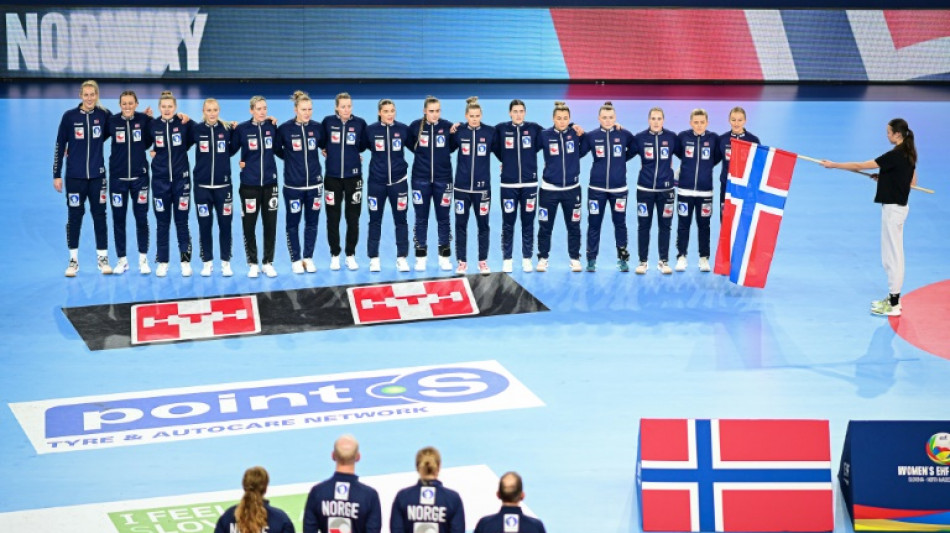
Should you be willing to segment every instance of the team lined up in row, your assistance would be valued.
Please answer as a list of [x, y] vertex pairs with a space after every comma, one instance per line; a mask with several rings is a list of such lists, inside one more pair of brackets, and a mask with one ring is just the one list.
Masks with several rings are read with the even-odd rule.
[[[183, 276], [191, 276], [191, 241], [187, 222], [193, 195], [199, 222], [202, 276], [213, 273], [213, 218], [217, 218], [222, 274], [230, 276], [232, 204], [231, 157], [240, 152], [240, 199], [249, 277], [277, 275], [273, 266], [279, 198], [276, 158], [284, 159], [283, 188], [287, 241], [294, 273], [315, 272], [313, 257], [320, 211], [325, 203], [332, 270], [339, 270], [342, 251], [348, 268], [357, 270], [356, 250], [363, 199], [362, 151], [371, 152], [365, 197], [370, 216], [367, 248], [371, 271], [380, 271], [379, 246], [385, 204], [390, 203], [395, 227], [398, 271], [410, 271], [407, 209], [411, 200], [415, 212], [414, 241], [416, 271], [426, 270], [429, 210], [436, 211], [439, 268], [451, 271], [451, 210], [455, 211], [457, 274], [467, 272], [467, 225], [473, 212], [478, 226], [478, 270], [487, 274], [491, 199], [491, 154], [500, 160], [503, 270], [511, 272], [515, 223], [521, 218], [523, 271], [546, 271], [554, 222], [559, 208], [566, 224], [572, 271], [580, 271], [581, 209], [580, 158], [593, 154], [588, 193], [587, 271], [595, 271], [603, 217], [609, 210], [614, 225], [619, 269], [628, 271], [626, 212], [628, 193], [626, 162], [639, 155], [642, 164], [636, 183], [639, 264], [634, 271], [646, 274], [652, 216], [657, 216], [660, 271], [667, 275], [669, 240], [674, 209], [679, 216], [676, 270], [685, 270], [691, 220], [697, 219], [700, 270], [709, 271], [714, 166], [729, 159], [732, 138], [759, 141], [744, 129], [745, 111], [737, 107], [730, 112], [731, 132], [720, 136], [707, 130], [709, 116], [700, 108], [690, 114], [690, 129], [676, 134], [664, 128], [664, 111], [655, 107], [648, 112], [649, 128], [636, 134], [617, 126], [615, 108], [607, 101], [598, 112], [599, 127], [589, 133], [572, 123], [568, 106], [556, 101], [551, 129], [525, 120], [525, 103], [515, 99], [509, 105], [510, 120], [494, 127], [483, 124], [478, 98], [467, 100], [464, 125], [442, 119], [439, 99], [428, 97], [424, 104], [425, 115], [408, 126], [395, 120], [395, 104], [386, 98], [378, 103], [378, 121], [371, 124], [352, 114], [352, 99], [344, 92], [335, 97], [335, 114], [314, 122], [312, 100], [300, 90], [293, 95], [295, 117], [279, 125], [267, 112], [267, 100], [257, 95], [250, 100], [251, 120], [238, 124], [221, 121], [217, 100], [206, 99], [200, 123], [177, 113], [177, 103], [169, 91], [161, 94], [158, 118], [137, 111], [136, 93], [127, 90], [120, 97], [121, 114], [113, 115], [99, 105], [97, 84], [90, 81], [81, 86], [81, 105], [64, 113], [57, 138], [53, 186], [62, 191], [61, 168], [65, 165], [70, 261], [66, 276], [77, 274], [79, 232], [88, 198], [95, 228], [99, 269], [104, 273], [127, 271], [125, 223], [128, 204], [135, 214], [140, 271], [147, 274], [149, 188], [157, 224], [157, 276], [168, 274], [170, 221], [175, 220]], [[108, 263], [105, 205], [111, 199], [118, 262], [114, 271]], [[255, 232], [258, 212], [262, 217], [264, 244], [260, 267]], [[532, 262], [535, 213], [539, 222], [537, 267]], [[108, 185], [105, 176], [104, 143], [112, 138]], [[339, 227], [344, 211], [347, 224], [345, 247], [341, 247]], [[721, 169], [720, 205], [723, 201], [728, 163]], [[190, 147], [196, 146], [193, 174], [187, 157]], [[543, 152], [544, 165], [539, 177], [537, 152]], [[407, 150], [414, 155], [411, 172], [404, 155]], [[682, 160], [676, 176], [673, 166], [674, 155]], [[304, 222], [303, 247], [299, 235], [300, 221]], [[152, 150], [150, 181], [147, 151]], [[453, 174], [451, 153], [458, 152]]]
[[[302, 524], [304, 533], [380, 533], [382, 529], [381, 503], [378, 493], [374, 488], [359, 481], [355, 468], [360, 456], [358, 441], [349, 434], [335, 440], [332, 458], [337, 468], [331, 477], [311, 488], [304, 507]], [[417, 451], [415, 464], [420, 477], [417, 483], [399, 491], [393, 501], [389, 527], [390, 533], [464, 533], [466, 520], [463, 503], [459, 493], [444, 486], [438, 479], [441, 468], [441, 457], [437, 449], [430, 446]], [[225, 510], [216, 522], [215, 533], [255, 532], [294, 533], [295, 528], [287, 514], [264, 499], [269, 483], [268, 472], [262, 467], [252, 467], [245, 472], [242, 482], [244, 493], [239, 503]], [[480, 518], [474, 533], [545, 533], [543, 522], [524, 513], [521, 504], [524, 494], [521, 476], [514, 472], [506, 472], [499, 480], [497, 495], [502, 502], [500, 512]]]

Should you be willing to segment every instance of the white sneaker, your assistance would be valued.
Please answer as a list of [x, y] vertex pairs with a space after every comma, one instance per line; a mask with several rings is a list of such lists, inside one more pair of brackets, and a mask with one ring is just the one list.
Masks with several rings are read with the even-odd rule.
[[248, 278], [255, 278], [259, 277], [260, 271], [260, 267], [257, 263], [249, 265], [248, 275], [247, 273]]
[[108, 275], [113, 273], [113, 268], [109, 265], [108, 256], [98, 256], [97, 262], [97, 266], [100, 272], [104, 275]]
[[312, 258], [303, 258], [302, 262], [304, 268], [307, 273], [316, 273], [317, 269], [314, 262], [313, 262]]
[[292, 262], [292, 272], [295, 274], [303, 274], [305, 271], [304, 266], [302, 261], [296, 261]]
[[277, 276], [277, 272], [271, 263], [266, 263], [262, 265], [262, 271], [268, 278], [273, 278]]
[[538, 272], [546, 272], [548, 267], [548, 259], [546, 258], [540, 258], [538, 261], [537, 265], [535, 270]]
[[233, 271], [229, 261], [222, 261], [221, 264], [222, 277], [229, 277], [233, 276]]
[[479, 273], [483, 275], [487, 275], [491, 273], [491, 270], [487, 262], [488, 261], [479, 261], [478, 264]]
[[446, 256], [439, 256], [439, 266], [442, 271], [452, 271], [452, 266], [450, 258]]
[[684, 272], [687, 268], [688, 264], [686, 256], [679, 256], [676, 263], [675, 270], [678, 272]]
[[634, 270], [636, 274], [641, 275], [646, 274], [647, 270], [648, 270], [648, 266], [647, 262], [643, 261], [642, 260]]
[[355, 256], [350, 255], [352, 256], [346, 256], [345, 262], [348, 269], [351, 270], [357, 270], [359, 267], [355, 257]]
[[710, 272], [711, 270], [709, 259], [706, 257], [700, 257], [699, 262], [699, 270], [702, 272]]
[[659, 261], [657, 265], [658, 270], [664, 275], [668, 275], [672, 274], [673, 270], [669, 265], [667, 261]]
[[[414, 267], [415, 271], [422, 272], [427, 269], [427, 256], [418, 256], [416, 258]], [[398, 258], [397, 263], [398, 265]]]
[[192, 276], [193, 272], [190, 262], [181, 262], [181, 273], [182, 277], [188, 277]]
[[464, 261], [459, 261], [456, 270], [456, 274], [465, 274], [467, 271], [467, 263]]
[[406, 257], [397, 257], [396, 262], [396, 267], [399, 272], [409, 272], [410, 270], [409, 264]]
[[503, 261], [502, 272], [507, 273], [512, 273], [513, 271], [513, 260], [511, 259], [504, 259]]
[[522, 263], [522, 268], [523, 272], [528, 273], [530, 273], [534, 271], [534, 267], [530, 258], [523, 258]]
[[147, 257], [140, 257], [139, 264], [139, 272], [143, 275], [147, 275], [151, 273], [151, 269]]
[[213, 270], [213, 261], [204, 261], [202, 269], [199, 274], [203, 277], [211, 277]]
[[156, 273], [156, 277], [163, 277], [167, 276], [168, 270], [168, 262], [161, 262], [157, 264]]
[[113, 270], [113, 274], [120, 275], [127, 271], [129, 267], [129, 265], [126, 257], [122, 257], [118, 259], [118, 260], [116, 265]]
[[580, 261], [576, 259], [572, 259], [570, 262], [571, 270], [573, 272], [582, 272], [583, 268], [581, 263]]
[[[381, 272], [381, 263], [379, 257], [370, 257], [369, 270], [371, 272]], [[349, 263], [349, 257], [346, 261]]]
[[331, 256], [330, 265], [330, 270], [337, 271], [341, 269], [340, 259], [339, 256]]
[[79, 269], [79, 265], [77, 259], [70, 259], [68, 265], [67, 269], [65, 271], [65, 277], [75, 277]]

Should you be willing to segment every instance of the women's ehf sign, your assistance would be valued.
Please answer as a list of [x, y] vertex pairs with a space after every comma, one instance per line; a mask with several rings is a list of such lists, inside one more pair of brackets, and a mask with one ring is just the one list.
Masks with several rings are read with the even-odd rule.
[[838, 476], [842, 492], [848, 507], [855, 531], [950, 531], [950, 421], [850, 421], [848, 428]]

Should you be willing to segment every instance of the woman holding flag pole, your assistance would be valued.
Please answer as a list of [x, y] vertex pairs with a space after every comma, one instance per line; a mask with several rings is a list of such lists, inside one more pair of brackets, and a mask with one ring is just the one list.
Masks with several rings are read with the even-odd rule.
[[877, 189], [874, 202], [882, 204], [882, 263], [888, 278], [888, 296], [871, 304], [871, 312], [876, 315], [887, 316], [897, 316], [901, 314], [900, 294], [904, 274], [903, 229], [908, 212], [908, 198], [911, 188], [916, 186], [917, 180], [916, 166], [917, 158], [913, 132], [904, 119], [896, 118], [888, 122], [886, 130], [887, 140], [895, 146], [892, 150], [875, 159], [862, 162], [852, 162], [838, 163], [826, 160], [820, 161], [823, 167], [855, 171], [879, 169], [878, 173], [871, 175], [877, 182]]

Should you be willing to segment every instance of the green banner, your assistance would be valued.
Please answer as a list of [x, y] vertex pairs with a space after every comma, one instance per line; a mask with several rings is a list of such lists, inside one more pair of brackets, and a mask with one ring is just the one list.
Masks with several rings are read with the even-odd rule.
[[[218, 519], [228, 507], [235, 505], [237, 501], [227, 501], [223, 502], [212, 502], [137, 510], [119, 511], [109, 513], [110, 518], [118, 533], [213, 533]], [[301, 521], [307, 493], [267, 498], [271, 505], [285, 511], [292, 520], [297, 531], [302, 531]]]

